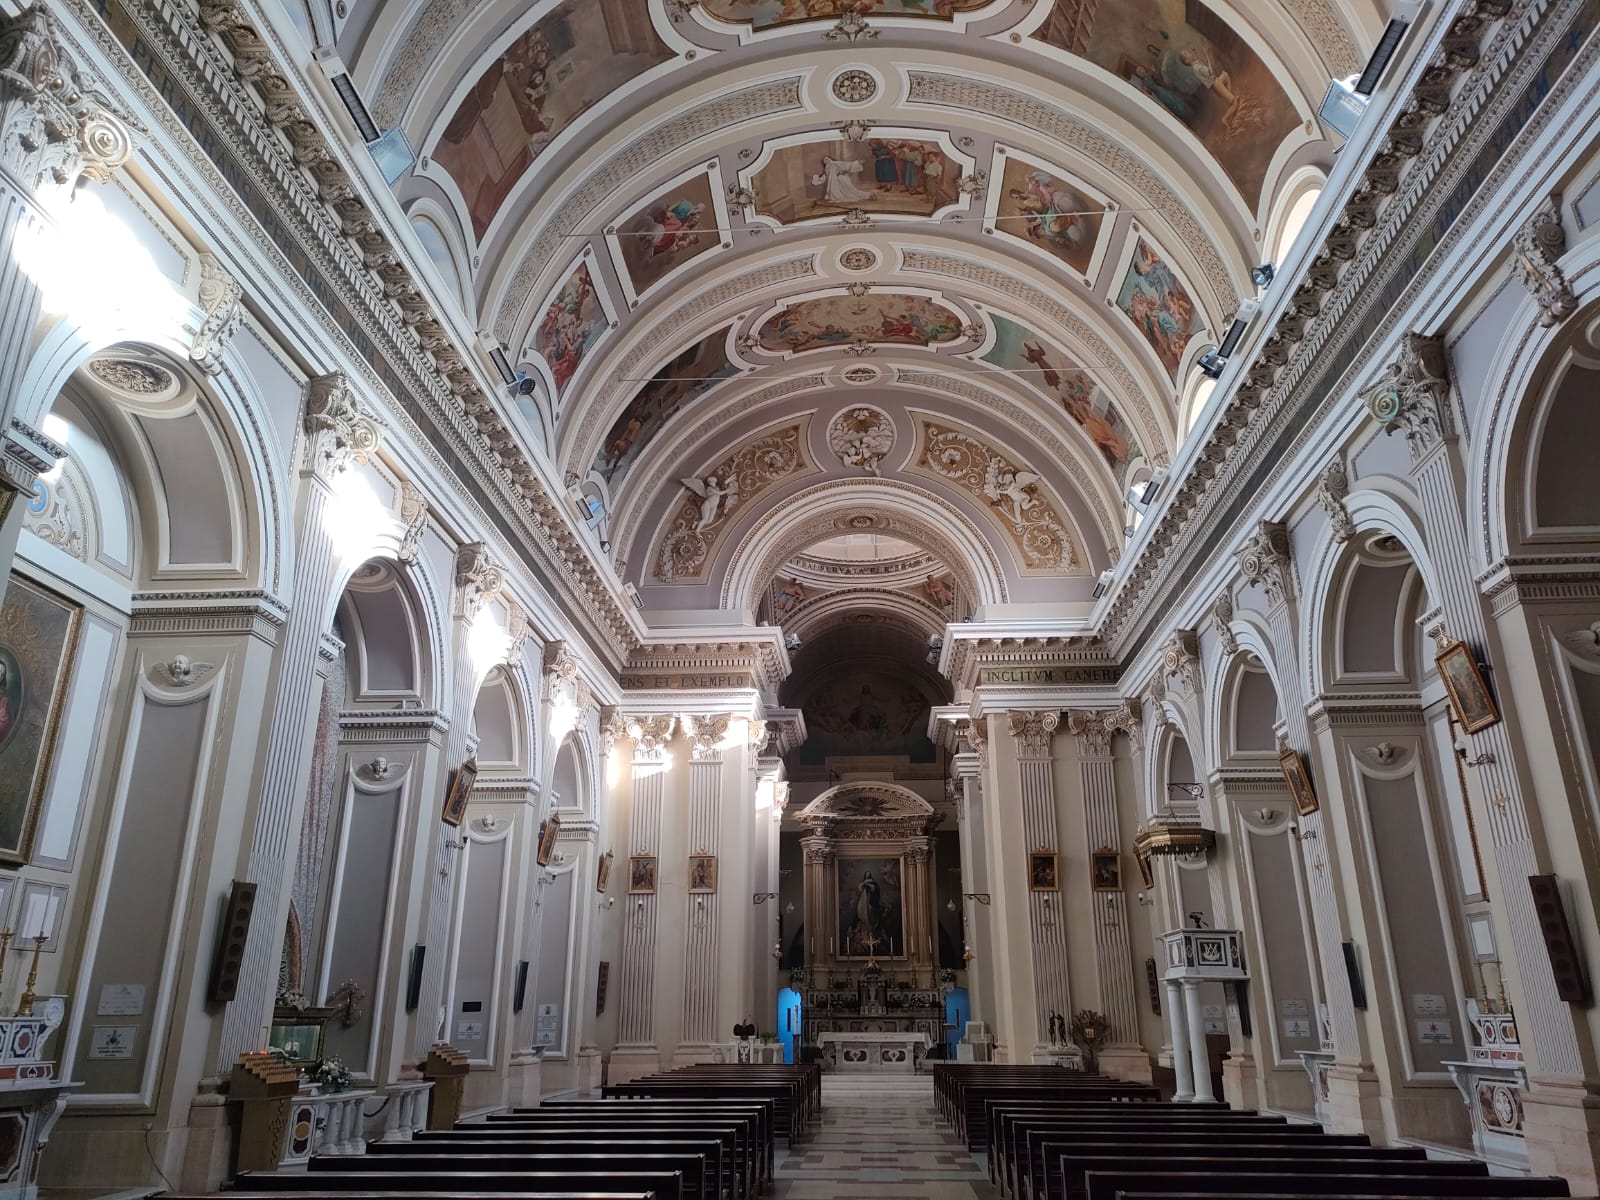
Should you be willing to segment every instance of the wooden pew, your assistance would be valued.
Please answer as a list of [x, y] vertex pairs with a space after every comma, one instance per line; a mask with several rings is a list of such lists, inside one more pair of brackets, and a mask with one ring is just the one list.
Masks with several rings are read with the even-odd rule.
[[1128, 1193], [1167, 1198], [1178, 1196], [1232, 1197], [1278, 1195], [1300, 1198], [1431, 1197], [1445, 1196], [1455, 1200], [1477, 1200], [1481, 1198], [1565, 1197], [1570, 1194], [1563, 1180], [1547, 1178], [1490, 1177], [1481, 1163], [1394, 1164], [1403, 1169], [1324, 1172], [1309, 1162], [1288, 1170], [1282, 1163], [1263, 1164], [1258, 1170], [1245, 1161], [1207, 1172], [1181, 1169], [1167, 1164], [1151, 1168], [1124, 1165], [1099, 1167], [1086, 1174], [1084, 1200], [1127, 1200]]
[[1182, 1171], [1207, 1169], [1230, 1174], [1236, 1171], [1301, 1171], [1332, 1175], [1342, 1174], [1425, 1173], [1438, 1164], [1449, 1168], [1440, 1174], [1484, 1174], [1481, 1164], [1466, 1162], [1431, 1164], [1423, 1150], [1413, 1147], [1324, 1147], [1318, 1140], [1306, 1145], [1285, 1144], [1217, 1145], [1202, 1142], [1129, 1145], [1097, 1141], [1054, 1143], [1040, 1149], [1043, 1169], [1037, 1179], [1049, 1178], [1049, 1190], [1030, 1190], [1029, 1200], [1060, 1200], [1065, 1196], [1083, 1196], [1087, 1172], [1135, 1165], [1141, 1169]]
[[737, 1084], [718, 1081], [652, 1079], [643, 1079], [620, 1085], [605, 1085], [602, 1089], [602, 1099], [643, 1099], [675, 1101], [684, 1112], [683, 1102], [692, 1101], [696, 1107], [705, 1101], [748, 1100], [768, 1100], [776, 1105], [774, 1126], [792, 1146], [804, 1138], [802, 1107], [797, 1102], [795, 1084], [763, 1083]]
[[483, 1152], [484, 1142], [445, 1146], [435, 1142], [421, 1143], [419, 1149], [403, 1144], [386, 1146], [384, 1152], [362, 1156], [313, 1158], [308, 1165], [308, 1172], [393, 1171], [444, 1174], [461, 1169], [502, 1172], [511, 1175], [549, 1165], [552, 1157], [587, 1156], [630, 1158], [640, 1155], [667, 1156], [683, 1161], [686, 1193], [704, 1200], [748, 1200], [741, 1182], [727, 1170], [722, 1141], [700, 1137], [663, 1137], [645, 1134], [627, 1136], [596, 1132], [554, 1135], [531, 1144], [517, 1144]]
[[610, 1167], [586, 1163], [575, 1169], [557, 1169], [525, 1172], [513, 1177], [494, 1172], [455, 1172], [448, 1175], [432, 1175], [377, 1173], [315, 1176], [307, 1173], [242, 1173], [227, 1200], [282, 1200], [287, 1194], [302, 1200], [369, 1200], [378, 1195], [387, 1195], [399, 1200], [415, 1200], [417, 1192], [452, 1200], [475, 1194], [492, 1193], [496, 1200], [503, 1200], [503, 1193], [571, 1192], [584, 1193], [646, 1193], [658, 1200], [686, 1200], [681, 1171], [665, 1169], [634, 1170], [618, 1165]]
[[[985, 1102], [991, 1179], [1009, 1191], [1014, 1185], [1011, 1181], [1029, 1129], [1054, 1124], [1076, 1125], [1113, 1132], [1129, 1128], [1174, 1129], [1206, 1128], [1228, 1131], [1243, 1122], [1271, 1128], [1289, 1128], [1286, 1117], [1261, 1115], [1251, 1110], [1231, 1110], [1222, 1105], [1177, 1105], [1161, 1103], [1079, 1102], [1065, 1101], [1050, 1103], [991, 1100]], [[1318, 1130], [1317, 1126], [1296, 1126], [1310, 1132]]]
[[1108, 1081], [1104, 1083], [1086, 1084], [1081, 1083], [1060, 1087], [1015, 1086], [982, 1082], [959, 1083], [954, 1115], [955, 1133], [974, 1152], [986, 1149], [988, 1137], [985, 1101], [1000, 1101], [1046, 1103], [1062, 1100], [1097, 1101], [1115, 1101], [1132, 1105], [1138, 1103], [1159, 1103], [1158, 1093], [1145, 1085]]
[[458, 1123], [457, 1130], [479, 1130], [506, 1127], [538, 1128], [538, 1123], [557, 1115], [587, 1118], [602, 1112], [623, 1120], [683, 1119], [687, 1116], [731, 1120], [746, 1125], [754, 1142], [755, 1152], [761, 1161], [760, 1176], [765, 1181], [771, 1179], [775, 1161], [775, 1124], [776, 1102], [771, 1100], [705, 1100], [696, 1104], [692, 1111], [676, 1100], [613, 1099], [604, 1101], [548, 1101], [539, 1108], [487, 1114], [482, 1121]]

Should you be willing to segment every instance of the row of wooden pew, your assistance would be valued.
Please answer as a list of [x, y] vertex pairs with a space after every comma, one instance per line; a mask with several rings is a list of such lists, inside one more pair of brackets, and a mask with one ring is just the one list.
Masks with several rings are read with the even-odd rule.
[[776, 1139], [792, 1144], [806, 1137], [820, 1117], [820, 1071], [816, 1066], [768, 1067], [707, 1065], [688, 1067], [605, 1089], [600, 1100], [548, 1102], [535, 1109], [515, 1109], [457, 1123], [453, 1129], [418, 1133], [411, 1142], [370, 1143], [364, 1155], [314, 1157], [304, 1172], [243, 1172], [228, 1195], [230, 1200], [459, 1200], [491, 1194], [498, 1200], [531, 1200], [555, 1197], [648, 1197], [654, 1200], [755, 1200], [772, 1189]]
[[1154, 1088], [1056, 1067], [955, 1064], [934, 1067], [936, 1101], [941, 1115], [973, 1151], [986, 1151], [990, 1174], [999, 1194], [1017, 1200], [1195, 1200], [1201, 1197], [1375, 1200], [1476, 1200], [1480, 1198], [1568, 1197], [1567, 1183], [1561, 1179], [1491, 1176], [1484, 1164], [1473, 1161], [1433, 1161], [1415, 1147], [1374, 1147], [1366, 1135], [1330, 1134], [1317, 1125], [1291, 1122], [1284, 1117], [1231, 1109], [1225, 1104], [1164, 1103]]

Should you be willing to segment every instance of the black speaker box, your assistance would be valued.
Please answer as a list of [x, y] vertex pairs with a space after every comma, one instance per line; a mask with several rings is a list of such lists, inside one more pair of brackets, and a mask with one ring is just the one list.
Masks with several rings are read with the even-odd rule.
[[426, 948], [425, 944], [414, 944], [406, 990], [405, 1009], [408, 1013], [416, 1011], [419, 1002]]
[[1529, 883], [1536, 914], [1545, 943], [1558, 995], [1565, 1002], [1582, 1005], [1587, 1004], [1590, 998], [1589, 991], [1578, 950], [1570, 928], [1557, 876], [1550, 874], [1529, 876]]
[[1343, 955], [1352, 998], [1352, 1003], [1355, 1010], [1363, 1011], [1367, 1009], [1367, 998], [1354, 943], [1350, 941], [1343, 941], [1342, 946]]
[[219, 933], [218, 946], [214, 956], [207, 994], [210, 1003], [225, 1004], [235, 999], [257, 890], [257, 884], [236, 880], [232, 884]]

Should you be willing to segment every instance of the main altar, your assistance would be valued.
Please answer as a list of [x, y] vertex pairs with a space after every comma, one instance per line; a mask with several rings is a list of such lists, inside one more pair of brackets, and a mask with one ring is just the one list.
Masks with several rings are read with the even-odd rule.
[[936, 933], [932, 874], [932, 834], [937, 818], [932, 806], [910, 789], [889, 782], [857, 782], [830, 788], [799, 813], [805, 862], [806, 967], [792, 981], [801, 995], [802, 1044], [817, 1049], [826, 1064], [841, 1070], [913, 1070], [928, 1048], [943, 1041], [944, 1000], [937, 982]]

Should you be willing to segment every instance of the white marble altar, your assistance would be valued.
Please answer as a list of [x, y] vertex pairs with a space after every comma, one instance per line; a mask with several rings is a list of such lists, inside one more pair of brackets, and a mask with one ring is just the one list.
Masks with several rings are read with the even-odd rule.
[[877, 1073], [913, 1073], [931, 1045], [931, 1040], [924, 1031], [884, 1031], [876, 1032], [830, 1031], [819, 1034], [819, 1042], [830, 1065], [840, 1072]]

